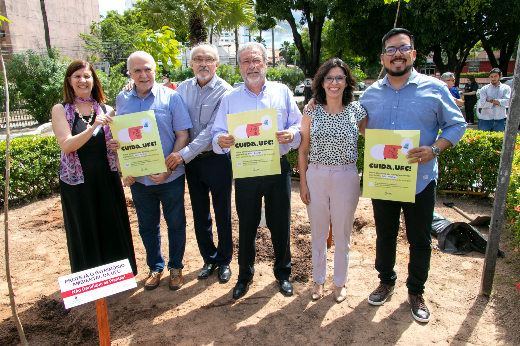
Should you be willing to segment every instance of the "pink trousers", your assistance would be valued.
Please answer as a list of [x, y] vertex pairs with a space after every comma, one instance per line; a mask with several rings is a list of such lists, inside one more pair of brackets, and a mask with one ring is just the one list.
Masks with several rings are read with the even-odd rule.
[[311, 163], [307, 170], [307, 183], [310, 195], [310, 202], [307, 209], [311, 227], [312, 245], [313, 279], [319, 286], [325, 282], [327, 257], [327, 240], [329, 232], [329, 222], [332, 221], [332, 229], [335, 247], [334, 262], [334, 283], [337, 288], [345, 285], [348, 279], [348, 273], [350, 249], [350, 241], [354, 218], [360, 194], [360, 187], [358, 173], [355, 163], [341, 166], [329, 166]]

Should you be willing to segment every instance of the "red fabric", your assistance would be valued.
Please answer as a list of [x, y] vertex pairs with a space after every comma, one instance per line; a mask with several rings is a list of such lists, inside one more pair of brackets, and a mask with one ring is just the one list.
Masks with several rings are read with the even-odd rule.
[[166, 87], [169, 88], [173, 90], [176, 90], [178, 86], [176, 85], [177, 84], [172, 82], [169, 86]]

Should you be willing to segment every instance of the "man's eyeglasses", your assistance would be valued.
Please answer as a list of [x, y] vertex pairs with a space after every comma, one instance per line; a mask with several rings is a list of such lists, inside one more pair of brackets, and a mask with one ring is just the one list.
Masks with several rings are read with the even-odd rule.
[[197, 57], [192, 60], [197, 64], [202, 64], [202, 62], [204, 62], [208, 65], [211, 65], [215, 63], [216, 59], [208, 57], [204, 58]]
[[336, 80], [338, 84], [344, 83], [346, 80], [346, 76], [342, 75], [339, 75], [335, 77], [329, 76], [325, 77], [325, 82], [330, 84], [334, 82], [334, 80]]
[[394, 56], [398, 49], [402, 55], [407, 54], [411, 52], [412, 50], [412, 46], [410, 45], [404, 45], [406, 46], [396, 47], [389, 47], [385, 49], [384, 50], [384, 54], [388, 56]]

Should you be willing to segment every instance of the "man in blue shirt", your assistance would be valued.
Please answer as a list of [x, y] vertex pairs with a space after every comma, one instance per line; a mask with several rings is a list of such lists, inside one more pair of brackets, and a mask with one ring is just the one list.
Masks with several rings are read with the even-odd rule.
[[[416, 52], [413, 48], [413, 37], [409, 30], [398, 28], [390, 31], [383, 38], [381, 60], [388, 75], [368, 88], [359, 100], [368, 112], [368, 129], [405, 130], [420, 130], [420, 138], [419, 147], [411, 149], [408, 156], [410, 164], [418, 164], [415, 204], [411, 203], [372, 199], [377, 236], [375, 269], [379, 272], [380, 286], [369, 295], [368, 302], [373, 305], [382, 305], [393, 292], [397, 276], [394, 270], [401, 209], [404, 213], [407, 238], [410, 245], [410, 254], [407, 279], [408, 297], [413, 317], [419, 322], [429, 322], [430, 314], [423, 297], [424, 285], [427, 280], [431, 254], [431, 238], [430, 233], [435, 203], [435, 188], [438, 175], [437, 158], [441, 152], [455, 145], [462, 137], [465, 131], [466, 124], [445, 83], [433, 78], [420, 74], [412, 67], [416, 57]], [[439, 128], [442, 132], [438, 136]]]
[[456, 81], [454, 73], [450, 72], [447, 72], [442, 74], [441, 79], [443, 81], [447, 84], [449, 90], [457, 105], [463, 107], [464, 103], [461, 98], [460, 94], [456, 86], [455, 85], [455, 81]]
[[280, 293], [289, 296], [293, 294], [293, 287], [289, 280], [291, 269], [290, 240], [290, 202], [291, 198], [290, 167], [285, 154], [292, 148], [297, 149], [301, 141], [300, 130], [302, 116], [288, 88], [283, 84], [266, 81], [267, 55], [264, 45], [254, 42], [249, 42], [240, 47], [238, 51], [240, 72], [245, 83], [222, 98], [212, 131], [214, 151], [219, 154], [227, 153], [235, 143], [234, 136], [228, 133], [227, 115], [247, 111], [271, 108], [276, 108], [278, 129], [276, 134], [279, 145], [281, 174], [235, 179], [235, 200], [239, 223], [239, 253], [238, 257], [239, 271], [238, 281], [233, 291], [233, 298], [238, 299], [246, 294], [254, 275], [255, 249], [256, 235], [261, 216], [262, 196], [265, 200], [266, 222], [271, 234], [275, 258], [274, 274], [280, 285]]
[[[220, 78], [215, 73], [219, 65], [219, 56], [216, 47], [204, 44], [192, 48], [190, 54], [190, 64], [197, 75], [193, 78], [189, 79], [180, 84], [176, 90], [187, 104], [189, 113], [193, 126], [189, 131], [191, 143], [172, 155], [177, 159], [176, 163], [184, 162], [186, 169], [186, 179], [188, 184], [193, 214], [195, 234], [204, 265], [197, 278], [202, 279], [208, 278], [218, 265], [218, 277], [221, 282], [228, 282], [231, 276], [230, 264], [233, 251], [231, 219], [231, 206], [232, 172], [229, 154], [219, 155], [213, 152], [211, 131], [223, 95], [233, 89], [227, 82]], [[218, 245], [213, 244], [212, 219], [210, 209], [210, 190], [218, 236]]]
[[[168, 88], [163, 87], [155, 82], [156, 65], [152, 56], [142, 51], [136, 51], [129, 56], [127, 65], [130, 76], [134, 81], [134, 88], [129, 91], [124, 90], [117, 95], [116, 102], [117, 115], [121, 115], [150, 110], [154, 111], [161, 141], [166, 166], [169, 167], [167, 172], [138, 177], [127, 176], [124, 181], [125, 186], [130, 186], [138, 219], [140, 234], [147, 253], [147, 264], [150, 270], [144, 288], [150, 290], [158, 287], [165, 263], [161, 252], [160, 221], [160, 204], [162, 204], [163, 212], [168, 228], [169, 256], [168, 268], [170, 272], [169, 288], [175, 290], [183, 286], [182, 263], [185, 249], [186, 225], [184, 206], [184, 165], [173, 165], [174, 153], [186, 146], [189, 142], [188, 130], [192, 125], [187, 108], [179, 94]], [[115, 151], [120, 147], [116, 140], [111, 140], [111, 149]]]

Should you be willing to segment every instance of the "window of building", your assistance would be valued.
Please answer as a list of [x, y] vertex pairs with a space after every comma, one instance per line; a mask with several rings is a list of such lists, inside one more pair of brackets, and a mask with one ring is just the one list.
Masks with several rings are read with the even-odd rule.
[[469, 62], [468, 71], [470, 73], [478, 73], [479, 71], [479, 67], [480, 63], [478, 61], [476, 62]]
[[420, 73], [427, 75], [435, 75], [435, 64], [424, 64], [426, 65], [422, 66], [421, 67]]

